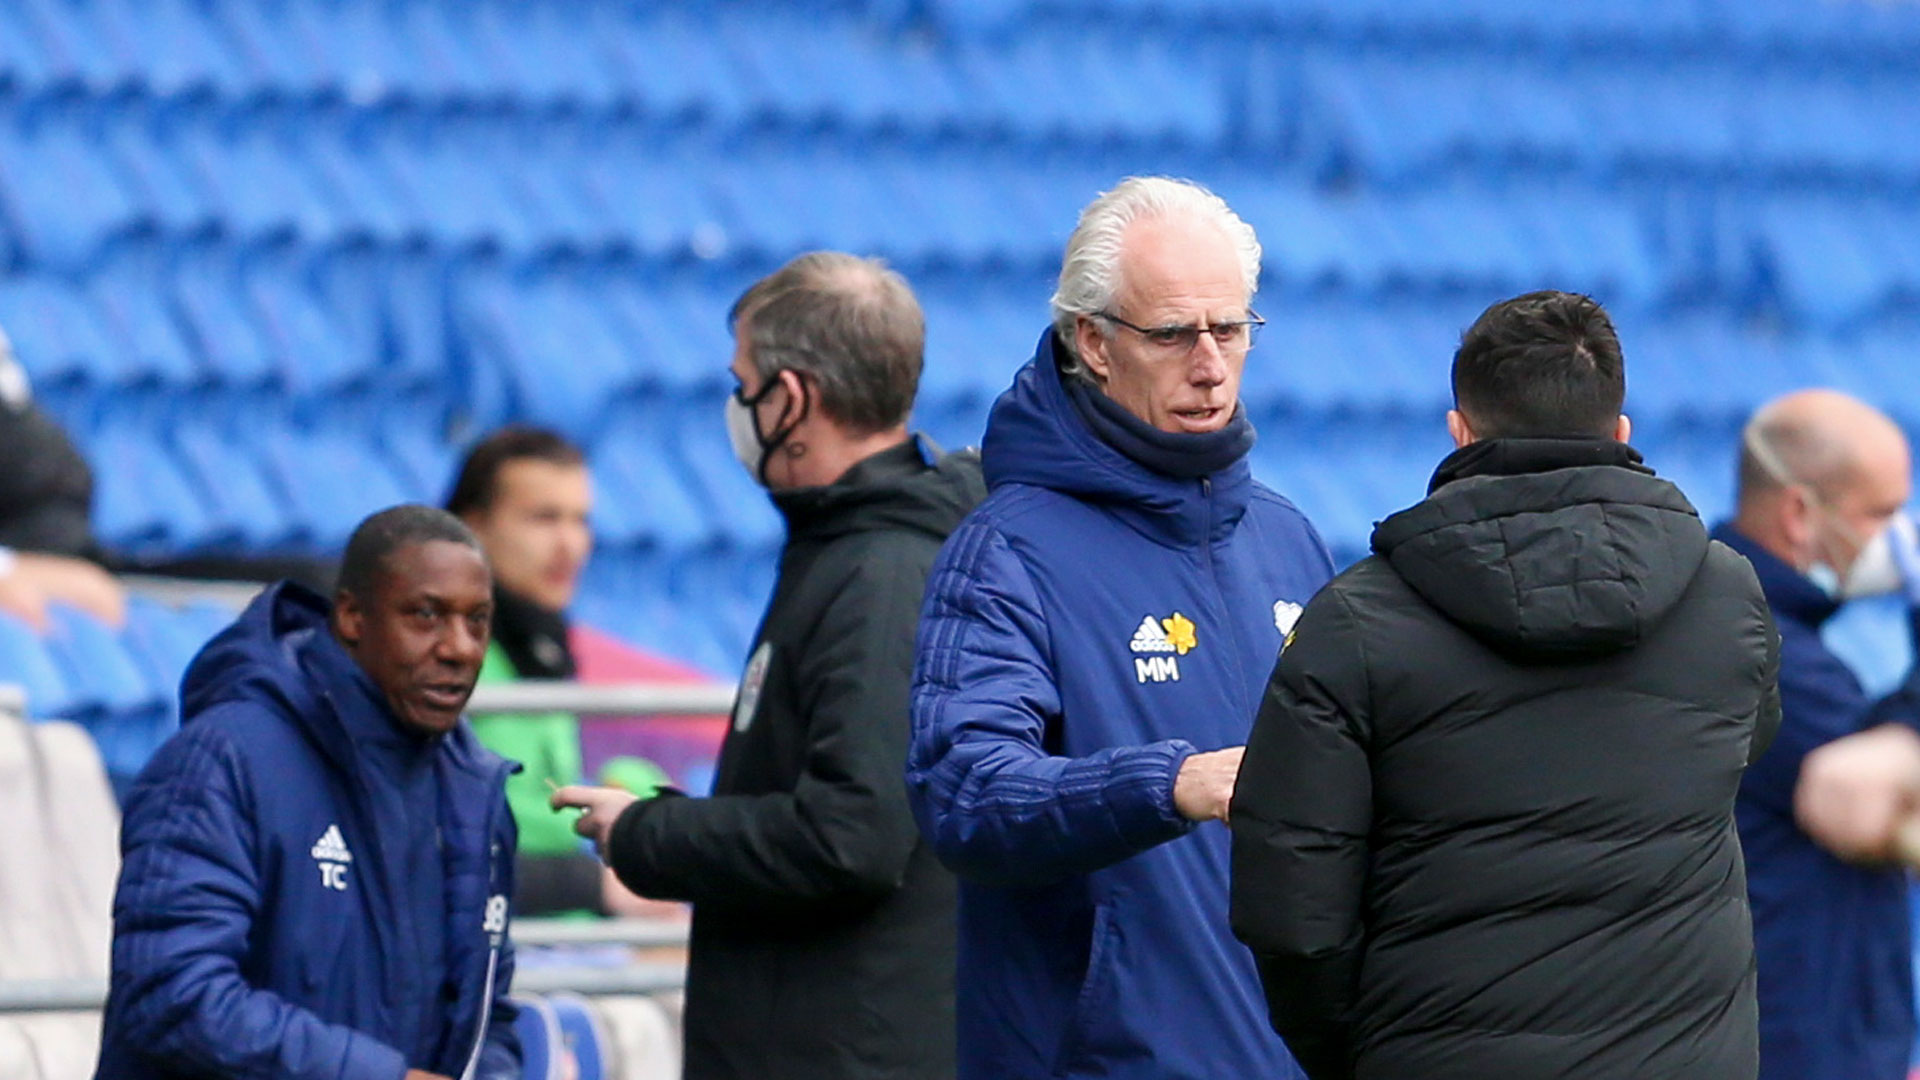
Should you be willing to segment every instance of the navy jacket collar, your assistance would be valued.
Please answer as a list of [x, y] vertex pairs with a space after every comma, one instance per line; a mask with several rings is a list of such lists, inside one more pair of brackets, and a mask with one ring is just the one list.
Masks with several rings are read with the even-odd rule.
[[1732, 522], [1724, 522], [1714, 528], [1713, 536], [1746, 557], [1753, 566], [1769, 604], [1780, 615], [1817, 628], [1837, 612], [1841, 604], [1816, 586], [1803, 574], [1736, 529]]
[[1023, 484], [1049, 489], [1101, 506], [1144, 535], [1170, 547], [1185, 548], [1226, 537], [1244, 514], [1255, 483], [1244, 455], [1202, 481], [1165, 476], [1133, 460], [1098, 437], [1068, 397], [1058, 366], [1052, 329], [1042, 334], [1035, 355], [993, 405], [982, 447], [982, 459], [989, 490], [1006, 484]]

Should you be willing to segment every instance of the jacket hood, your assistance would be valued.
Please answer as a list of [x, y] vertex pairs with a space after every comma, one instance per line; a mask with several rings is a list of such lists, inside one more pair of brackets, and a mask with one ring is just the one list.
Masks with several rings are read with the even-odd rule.
[[942, 541], [986, 495], [978, 454], [970, 451], [942, 454], [925, 437], [918, 436], [859, 462], [833, 485], [776, 492], [772, 498], [787, 522], [790, 539], [826, 539], [857, 532], [901, 529], [921, 532]]
[[213, 637], [190, 662], [181, 686], [182, 723], [189, 723], [211, 707], [231, 701], [270, 702], [291, 715], [309, 711], [317, 701], [313, 685], [302, 670], [301, 656], [319, 639], [330, 640], [330, 603], [313, 590], [288, 582], [268, 587], [249, 604], [236, 621]]
[[1095, 435], [1068, 397], [1058, 366], [1057, 339], [1051, 328], [1042, 335], [1035, 354], [996, 401], [990, 413], [982, 451], [987, 486], [1022, 484], [1043, 488], [1106, 507], [1149, 538], [1174, 547], [1190, 546], [1228, 533], [1244, 513], [1254, 482], [1245, 456], [1210, 476], [1208, 485], [1160, 474], [1131, 459]]
[[[331, 633], [331, 603], [314, 590], [294, 582], [281, 582], [260, 592], [235, 621], [210, 640], [188, 666], [181, 687], [182, 725], [217, 706], [238, 702], [262, 708], [298, 726], [315, 745], [344, 768], [352, 768], [357, 754], [339, 713], [343, 709], [377, 709], [393, 720], [376, 689]], [[464, 722], [441, 740], [452, 764], [482, 773], [505, 763], [480, 745]]]
[[1424, 501], [1383, 521], [1373, 532], [1372, 547], [1426, 601], [1491, 646], [1522, 659], [1562, 659], [1602, 655], [1634, 647], [1685, 593], [1705, 558], [1710, 540], [1694, 508], [1674, 485], [1653, 475], [1630, 448], [1597, 440], [1496, 440], [1472, 446], [1448, 459], [1436, 477], [1436, 490]]

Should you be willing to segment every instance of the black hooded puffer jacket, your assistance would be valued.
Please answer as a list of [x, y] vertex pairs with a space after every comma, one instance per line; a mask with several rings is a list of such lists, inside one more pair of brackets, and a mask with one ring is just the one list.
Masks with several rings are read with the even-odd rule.
[[1687, 499], [1622, 444], [1586, 440], [1507, 440], [1470, 446], [1444, 463], [1428, 499], [1378, 525], [1371, 556], [1341, 575], [1308, 606], [1282, 655], [1247, 750], [1234, 803], [1233, 928], [1258, 956], [1275, 1025], [1314, 1079], [1753, 1078], [1758, 1070], [1754, 958], [1742, 860], [1731, 811], [1742, 773], [1778, 727], [1778, 638], [1751, 566], [1708, 536]]

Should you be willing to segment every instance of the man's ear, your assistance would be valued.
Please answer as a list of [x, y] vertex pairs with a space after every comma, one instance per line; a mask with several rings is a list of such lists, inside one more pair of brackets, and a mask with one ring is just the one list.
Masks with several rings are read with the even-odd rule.
[[1075, 330], [1075, 343], [1081, 362], [1099, 381], [1104, 382], [1109, 378], [1111, 367], [1107, 352], [1108, 340], [1091, 317], [1079, 316]]
[[357, 646], [361, 638], [364, 626], [364, 612], [353, 594], [345, 590], [338, 590], [335, 595], [334, 614], [333, 619], [335, 632], [341, 641], [350, 647]]
[[1475, 442], [1477, 438], [1464, 414], [1456, 409], [1450, 409], [1446, 415], [1446, 427], [1455, 444], [1456, 449], [1463, 448]]
[[1614, 441], [1625, 444], [1631, 442], [1632, 425], [1628, 415], [1622, 414], [1617, 419], [1613, 436]]
[[810, 412], [808, 390], [803, 375], [791, 369], [781, 369], [775, 375], [784, 393], [780, 414], [769, 428], [769, 432], [792, 426], [796, 427], [807, 419]]

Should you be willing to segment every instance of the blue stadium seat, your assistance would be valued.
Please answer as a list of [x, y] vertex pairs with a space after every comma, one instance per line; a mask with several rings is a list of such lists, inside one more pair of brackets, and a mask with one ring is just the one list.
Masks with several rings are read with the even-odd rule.
[[[188, 664], [210, 638], [206, 612], [190, 612], [136, 593], [129, 597], [127, 626], [122, 633], [123, 644], [148, 681], [168, 703], [177, 706], [177, 689]], [[232, 613], [216, 612], [223, 622], [232, 620]]]
[[15, 0], [26, 18], [37, 24], [38, 34], [48, 57], [53, 61], [52, 80], [57, 84], [66, 84], [95, 93], [108, 93], [142, 84], [143, 64], [136, 51], [136, 43], [117, 33], [100, 18], [104, 5], [83, 0]]
[[131, 427], [116, 427], [95, 432], [86, 445], [97, 466], [94, 517], [95, 532], [113, 550], [124, 553], [159, 553], [197, 550], [216, 545], [228, 537], [225, 529], [206, 508], [194, 486], [168, 448], [147, 433]]
[[17, 275], [0, 280], [0, 326], [11, 340], [17, 358], [33, 381], [46, 384], [75, 381], [109, 384], [121, 381], [128, 358], [121, 344], [108, 335], [100, 317], [86, 297], [56, 278], [33, 275]]
[[629, 75], [637, 84], [644, 109], [661, 120], [678, 121], [701, 118], [727, 128], [747, 118], [752, 107], [739, 62], [717, 44], [712, 14], [668, 5], [649, 5], [624, 18], [614, 15], [629, 28]]
[[384, 417], [378, 427], [377, 440], [387, 459], [393, 466], [403, 488], [413, 500], [439, 505], [451, 487], [458, 459], [455, 447], [449, 444], [437, 417], [428, 410], [394, 410]]
[[984, 439], [988, 415], [988, 403], [984, 401], [949, 401], [942, 404], [917, 408], [913, 418], [913, 430], [922, 433], [944, 452], [951, 452], [980, 447]]
[[1252, 464], [1256, 476], [1297, 504], [1316, 526], [1343, 565], [1365, 555], [1374, 523], [1423, 499], [1434, 468], [1453, 449], [1440, 417], [1386, 415], [1315, 421], [1299, 416], [1290, 423], [1270, 423], [1253, 451]]
[[1758, 208], [1754, 241], [1762, 251], [1786, 306], [1816, 326], [1831, 327], [1870, 313], [1896, 293], [1920, 290], [1920, 265], [1904, 250], [1912, 245], [1906, 231], [1918, 224], [1911, 213], [1894, 212], [1875, 202], [1814, 197], [1780, 197]]
[[262, 447], [243, 442], [199, 416], [184, 417], [168, 432], [210, 515], [216, 540], [211, 546], [267, 551], [288, 549], [302, 537], [291, 508], [261, 472]]
[[1626, 0], [1541, 14], [1527, 0], [1012, 0], [854, 5], [797, 0], [719, 7], [549, 0], [24, 0], [0, 6], [0, 318], [46, 403], [71, 424], [99, 470], [97, 529], [111, 544], [148, 553], [329, 547], [374, 502], [441, 495], [455, 458], [447, 435], [517, 419], [556, 423], [593, 448], [604, 559], [581, 606], [620, 633], [731, 675], [765, 593], [742, 588], [781, 535], [764, 493], [733, 462], [719, 417], [733, 345], [724, 312], [746, 284], [807, 246], [883, 254], [912, 278], [928, 314], [928, 351], [914, 423], [951, 448], [978, 441], [988, 405], [1033, 349], [1063, 241], [1086, 200], [1131, 172], [1189, 174], [1218, 189], [1262, 234], [1266, 331], [1242, 390], [1262, 434], [1255, 464], [1318, 518], [1345, 560], [1363, 552], [1372, 520], [1416, 498], [1444, 443], [1436, 426], [1456, 334], [1491, 299], [1540, 286], [1589, 290], [1614, 310], [1628, 352], [1629, 404], [1654, 463], [1711, 506], [1727, 498], [1726, 430], [1765, 395], [1814, 383], [1850, 388], [1920, 422], [1920, 366], [1910, 361], [1920, 297], [1920, 217], [1906, 196], [1920, 178], [1920, 100], [1910, 93], [1920, 9], [1793, 0]]
[[182, 252], [173, 268], [174, 301], [187, 334], [210, 378], [226, 388], [263, 389], [280, 376], [281, 368], [273, 347], [261, 332], [257, 320], [241, 297], [238, 268], [227, 251], [212, 247]]
[[1268, 321], [1244, 368], [1242, 393], [1258, 423], [1278, 405], [1292, 411], [1437, 417], [1451, 404], [1450, 363], [1461, 332], [1478, 313], [1473, 303], [1436, 305], [1419, 304], [1349, 303], [1312, 299], [1255, 304]]
[[678, 560], [670, 572], [670, 608], [676, 625], [704, 626], [708, 640], [691, 639], [686, 647], [670, 650], [723, 679], [736, 675], [746, 662], [752, 639], [772, 586], [766, 571], [774, 566], [778, 543], [741, 552], [711, 551]]
[[1015, 373], [1030, 355], [1049, 318], [1045, 305], [1046, 285], [1021, 279], [1024, 296], [1011, 283], [972, 288], [963, 281], [938, 280], [917, 290], [927, 327], [927, 345], [918, 397], [919, 410], [930, 413], [954, 408], [981, 413], [1010, 384]]
[[0, 81], [10, 89], [37, 91], [47, 89], [54, 80], [55, 65], [44, 46], [36, 22], [23, 6], [0, 5]]
[[141, 80], [150, 92], [161, 97], [193, 95], [205, 92], [220, 96], [238, 96], [247, 85], [245, 69], [224, 42], [218, 26], [208, 17], [207, 9], [195, 0], [91, 0], [102, 12], [102, 17], [117, 23], [116, 31], [130, 42], [142, 66]]
[[564, 1065], [565, 1034], [551, 1007], [542, 998], [526, 995], [516, 995], [513, 1000], [518, 1007], [513, 1026], [521, 1046], [522, 1058], [521, 1080], [560, 1080], [567, 1075]]
[[44, 641], [71, 694], [74, 709], [83, 715], [128, 712], [154, 707], [164, 700], [165, 690], [152, 684], [111, 628], [85, 613], [55, 603], [50, 610], [50, 627]]
[[207, 376], [182, 330], [182, 323], [172, 302], [170, 284], [150, 252], [129, 251], [103, 265], [87, 282], [87, 293], [102, 330], [107, 333], [121, 360], [118, 381], [182, 389], [202, 382]]
[[[687, 407], [692, 399], [680, 398], [674, 405], [665, 400], [638, 399], [614, 414], [600, 438], [592, 445], [589, 456], [597, 488], [595, 532], [614, 545], [642, 544], [676, 552], [712, 546], [725, 536], [714, 507], [698, 496], [685, 469], [676, 462], [669, 414], [675, 409]], [[717, 397], [709, 412], [712, 424], [719, 424], [720, 408]]]
[[162, 107], [136, 99], [104, 116], [101, 128], [102, 150], [115, 173], [121, 177], [141, 219], [150, 221], [162, 232], [177, 237], [205, 237], [220, 228], [223, 208], [185, 159], [175, 133], [178, 126], [161, 120]]
[[666, 563], [662, 556], [634, 547], [604, 545], [597, 548], [583, 573], [571, 613], [575, 620], [616, 636], [631, 644], [694, 663], [712, 647], [701, 619], [678, 610], [669, 598]]
[[242, 270], [239, 286], [243, 301], [277, 361], [277, 377], [293, 397], [321, 395], [364, 383], [373, 376], [381, 360], [377, 326], [371, 318], [340, 319], [307, 280], [307, 268], [287, 258], [273, 259], [259, 258]]
[[305, 430], [269, 421], [250, 426], [245, 437], [263, 463], [271, 483], [285, 498], [292, 523], [308, 550], [336, 551], [343, 547], [353, 527], [372, 512], [407, 501], [410, 492], [364, 438], [336, 429]]
[[65, 676], [49, 650], [47, 642], [25, 623], [10, 614], [0, 613], [0, 680], [21, 685], [26, 693], [28, 714], [37, 718], [68, 718], [78, 716], [82, 711], [81, 698], [70, 689]]
[[34, 257], [67, 269], [84, 266], [108, 238], [141, 226], [136, 206], [99, 147], [78, 129], [45, 123], [31, 130], [0, 119], [0, 188], [9, 234], [14, 244]]
[[547, 995], [546, 1000], [553, 1012], [567, 1046], [575, 1060], [575, 1080], [614, 1080], [615, 1048], [613, 1041], [588, 1001], [576, 994], [556, 993]]

